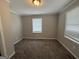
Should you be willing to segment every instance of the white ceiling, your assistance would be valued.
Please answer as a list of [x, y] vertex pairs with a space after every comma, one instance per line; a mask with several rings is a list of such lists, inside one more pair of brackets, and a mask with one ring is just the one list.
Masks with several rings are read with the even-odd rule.
[[11, 0], [10, 5], [11, 9], [15, 11], [17, 14], [21, 15], [25, 15], [38, 14], [42, 14], [55, 13], [59, 12], [63, 7], [71, 1], [72, 0], [42, 0], [42, 2], [43, 2], [41, 6], [37, 7], [36, 7], [30, 2], [33, 0]]

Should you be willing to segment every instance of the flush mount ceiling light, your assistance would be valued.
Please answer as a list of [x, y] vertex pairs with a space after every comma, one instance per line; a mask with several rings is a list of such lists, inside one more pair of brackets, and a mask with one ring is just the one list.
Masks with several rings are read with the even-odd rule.
[[40, 6], [41, 4], [41, 0], [32, 0], [33, 4], [36, 6]]

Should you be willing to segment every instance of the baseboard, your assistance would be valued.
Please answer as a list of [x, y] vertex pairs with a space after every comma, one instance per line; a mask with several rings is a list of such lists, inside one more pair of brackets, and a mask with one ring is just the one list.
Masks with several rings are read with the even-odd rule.
[[58, 40], [60, 44], [62, 44], [73, 56], [77, 59], [79, 59], [68, 47], [60, 41]]
[[14, 45], [21, 41], [23, 38], [19, 38], [18, 40], [14, 42]]
[[46, 40], [47, 39], [52, 40], [56, 40], [56, 38], [39, 38], [27, 37], [22, 37], [25, 39], [41, 39]]
[[13, 52], [9, 57], [9, 59], [11, 59], [11, 57], [15, 55], [15, 52]]

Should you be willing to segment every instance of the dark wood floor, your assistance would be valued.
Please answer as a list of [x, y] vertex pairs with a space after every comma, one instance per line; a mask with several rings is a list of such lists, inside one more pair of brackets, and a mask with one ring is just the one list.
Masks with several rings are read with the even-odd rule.
[[61, 45], [58, 41], [54, 40], [29, 40], [25, 39], [23, 40], [17, 44], [15, 45], [16, 53], [11, 59], [76, 59]]

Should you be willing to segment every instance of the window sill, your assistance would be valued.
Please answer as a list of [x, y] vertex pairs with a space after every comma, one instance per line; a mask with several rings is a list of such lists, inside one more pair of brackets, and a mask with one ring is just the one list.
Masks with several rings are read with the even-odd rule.
[[31, 33], [37, 34], [41, 34], [43, 32], [33, 32]]
[[64, 36], [64, 37], [78, 44], [79, 44], [79, 40], [76, 39], [78, 38], [71, 37], [67, 35]]

